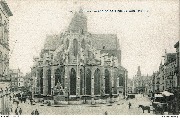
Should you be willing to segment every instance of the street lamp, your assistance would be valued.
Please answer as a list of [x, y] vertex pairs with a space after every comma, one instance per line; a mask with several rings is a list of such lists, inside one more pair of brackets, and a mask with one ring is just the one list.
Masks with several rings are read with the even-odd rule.
[[54, 90], [52, 86], [51, 89], [51, 93], [52, 99], [53, 101], [53, 95], [54, 91], [52, 90]]
[[1, 103], [1, 107], [0, 105], [1, 109], [0, 114], [3, 115], [3, 103], [2, 105], [3, 101], [3, 98], [2, 100], [3, 96], [3, 91], [1, 87], [0, 93], [0, 97], [1, 101], [0, 100]]

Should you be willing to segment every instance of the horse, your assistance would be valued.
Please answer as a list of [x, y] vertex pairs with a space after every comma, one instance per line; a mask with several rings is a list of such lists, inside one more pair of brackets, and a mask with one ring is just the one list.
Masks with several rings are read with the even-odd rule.
[[150, 106], [139, 105], [138, 109], [139, 108], [142, 108], [144, 114], [144, 110], [148, 110], [148, 113], [150, 113]]
[[142, 108], [143, 105], [139, 105], [138, 108]]

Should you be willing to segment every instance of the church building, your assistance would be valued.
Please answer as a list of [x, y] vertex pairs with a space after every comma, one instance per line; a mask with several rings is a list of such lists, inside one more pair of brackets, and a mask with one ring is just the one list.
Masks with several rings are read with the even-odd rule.
[[34, 78], [35, 89], [35, 94], [40, 94], [44, 96], [54, 96], [57, 94], [56, 91], [57, 85], [60, 85], [62, 90], [63, 90], [62, 94], [71, 98], [76, 97], [82, 98], [84, 96], [95, 97], [99, 97], [112, 95], [116, 96], [119, 94], [126, 95], [126, 90], [127, 70], [121, 66], [121, 53], [119, 41], [116, 34], [92, 34], [88, 32], [87, 23], [87, 18], [82, 11], [78, 11], [80, 12], [75, 12], [67, 30], [59, 35], [51, 35], [47, 36], [44, 46], [41, 52], [39, 57], [34, 58], [34, 65], [32, 69], [32, 78]]

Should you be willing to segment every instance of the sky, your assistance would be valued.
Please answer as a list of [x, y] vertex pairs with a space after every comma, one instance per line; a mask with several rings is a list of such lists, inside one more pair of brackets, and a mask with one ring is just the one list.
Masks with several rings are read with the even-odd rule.
[[[129, 1], [125, 0], [117, 1], [104, 1], [98, 2], [94, 0], [81, 1], [76, 0], [72, 1], [48, 0], [6, 0], [7, 3], [13, 14], [13, 16], [9, 18], [9, 29], [10, 51], [10, 68], [12, 69], [19, 68], [24, 74], [30, 72], [30, 68], [33, 64], [33, 57], [38, 56], [43, 46], [46, 36], [52, 34], [59, 34], [66, 30], [73, 15], [75, 11], [78, 11], [80, 7], [82, 8], [84, 13], [87, 17], [88, 21], [88, 32], [93, 33], [104, 34], [117, 34], [119, 40], [120, 46], [122, 53], [122, 58], [121, 62], [123, 67], [125, 67], [128, 71], [128, 77], [132, 78], [137, 72], [138, 65], [141, 67], [141, 73], [144, 75], [152, 75], [153, 71], [157, 71], [160, 63], [164, 60], [162, 56], [165, 54], [165, 49], [169, 52], [175, 52], [174, 44], [179, 40], [179, 5], [178, 0], [171, 0], [173, 1], [165, 0], [133, 0]], [[124, 12], [101, 12], [93, 12], [97, 10], [123, 10]], [[125, 12], [126, 10], [136, 10], [136, 12]], [[137, 10], [142, 10], [142, 12], [137, 12]], [[91, 12], [86, 12], [88, 11], [93, 11]]]

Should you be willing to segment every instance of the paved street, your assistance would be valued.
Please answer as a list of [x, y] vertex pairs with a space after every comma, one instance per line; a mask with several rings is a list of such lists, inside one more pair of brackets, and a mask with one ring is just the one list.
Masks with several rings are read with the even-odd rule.
[[[59, 107], [46, 106], [46, 103], [45, 106], [39, 106], [41, 105], [40, 103], [36, 103], [36, 105], [31, 105], [27, 103], [20, 103], [19, 105], [21, 109], [22, 107], [23, 113], [21, 114], [26, 115], [30, 115], [33, 110], [38, 109], [40, 115], [77, 115], [88, 115], [86, 114], [93, 115], [103, 115], [105, 112], [106, 110], [108, 113], [108, 115], [151, 115], [153, 114], [152, 111], [149, 114], [146, 110], [145, 113], [143, 113], [141, 108], [138, 108], [138, 106], [142, 101], [149, 102], [149, 100], [145, 97], [141, 97], [133, 99], [127, 100], [120, 100], [117, 104], [117, 102], [111, 105], [113, 106], [109, 106], [106, 104], [99, 104], [95, 106], [84, 104], [86, 105], [66, 105]], [[128, 104], [130, 101], [132, 105], [130, 109], [128, 108]], [[15, 103], [13, 106], [13, 107], [15, 110], [16, 105]], [[14, 115], [14, 109], [13, 111], [12, 115]]]

